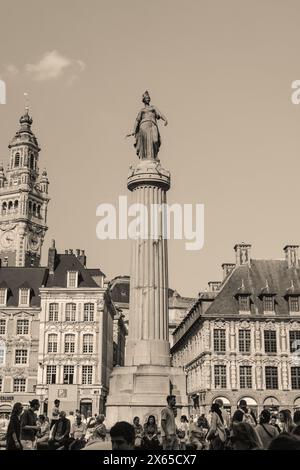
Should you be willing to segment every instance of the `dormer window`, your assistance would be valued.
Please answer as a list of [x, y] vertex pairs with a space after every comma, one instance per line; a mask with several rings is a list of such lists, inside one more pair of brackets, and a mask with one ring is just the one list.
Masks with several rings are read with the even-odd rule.
[[275, 308], [274, 296], [263, 296], [263, 309], [265, 313], [268, 312], [274, 312]]
[[19, 289], [19, 306], [25, 307], [29, 307], [30, 299], [30, 289], [25, 287]]
[[299, 296], [289, 296], [289, 311], [292, 312], [299, 312]]
[[6, 306], [7, 302], [7, 288], [0, 288], [0, 306]]
[[67, 287], [71, 288], [78, 287], [78, 272], [76, 271], [68, 271], [67, 276]]
[[250, 299], [249, 295], [239, 295], [238, 299], [239, 303], [239, 311], [244, 312], [249, 312], [250, 310]]

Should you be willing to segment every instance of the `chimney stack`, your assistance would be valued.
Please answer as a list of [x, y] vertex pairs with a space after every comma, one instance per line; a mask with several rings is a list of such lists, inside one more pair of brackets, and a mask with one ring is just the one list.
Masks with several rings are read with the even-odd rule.
[[78, 252], [77, 258], [84, 267], [86, 267], [86, 259], [85, 250], [78, 250], [79, 254]]
[[286, 245], [283, 250], [284, 250], [286, 260], [289, 268], [293, 267], [298, 268], [299, 264], [298, 259], [298, 251], [299, 245]]
[[214, 292], [219, 291], [221, 284], [221, 282], [219, 281], [210, 281], [208, 282], [209, 290], [210, 292]]
[[236, 265], [238, 266], [251, 263], [250, 262], [250, 257], [251, 245], [243, 242], [239, 244], [235, 244], [234, 249], [236, 253]]
[[48, 251], [48, 262], [49, 274], [54, 274], [55, 266], [56, 268], [56, 257], [57, 253], [55, 245], [55, 240], [53, 239], [51, 243], [51, 245]]
[[222, 264], [223, 276], [223, 281], [226, 278], [235, 267], [235, 264], [233, 263], [224, 263]]
[[68, 254], [68, 250], [66, 248], [65, 250], [65, 254]]
[[73, 254], [73, 249], [69, 249], [69, 254]]

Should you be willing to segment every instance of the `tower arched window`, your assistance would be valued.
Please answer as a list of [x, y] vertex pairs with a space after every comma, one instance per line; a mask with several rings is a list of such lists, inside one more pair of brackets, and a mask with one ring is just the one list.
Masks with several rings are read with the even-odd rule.
[[13, 203], [14, 202], [10, 201], [8, 203], [8, 212], [12, 212], [13, 207]]
[[36, 205], [34, 202], [32, 207], [33, 215], [36, 215]]
[[14, 211], [17, 212], [18, 212], [18, 208], [19, 204], [18, 200], [15, 200], [14, 203]]
[[7, 203], [5, 202], [3, 202], [2, 207], [2, 215], [6, 215], [7, 213]]
[[17, 152], [15, 156], [14, 165], [15, 167], [19, 167], [20, 165], [20, 154], [18, 153]]
[[32, 153], [30, 156], [30, 168], [33, 169], [34, 169], [34, 156]]
[[32, 212], [32, 203], [30, 200], [28, 203], [28, 211], [30, 215]]
[[37, 205], [37, 217], [40, 217], [41, 215], [41, 206], [39, 205]]

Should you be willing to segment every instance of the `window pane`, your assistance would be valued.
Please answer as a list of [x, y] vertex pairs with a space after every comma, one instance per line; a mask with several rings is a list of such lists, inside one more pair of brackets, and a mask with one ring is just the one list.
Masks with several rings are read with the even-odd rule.
[[250, 330], [239, 330], [239, 351], [242, 352], [247, 353], [245, 352], [250, 352], [251, 340], [250, 334]]
[[49, 306], [49, 321], [53, 321], [57, 322], [58, 320], [58, 304], [56, 303], [51, 303]]
[[278, 372], [277, 367], [272, 367], [268, 366], [265, 368], [266, 384], [266, 388], [269, 389], [278, 389]]
[[291, 379], [292, 389], [300, 389], [300, 367], [291, 367]]
[[270, 330], [265, 330], [264, 332], [265, 348], [265, 352], [268, 353], [276, 353], [277, 351], [276, 331]]
[[252, 388], [252, 370], [251, 366], [240, 366], [240, 388]]
[[289, 335], [290, 337], [290, 352], [294, 353], [296, 351], [299, 349], [300, 349], [300, 330], [296, 330], [294, 331], [290, 331]]
[[225, 330], [226, 329], [214, 329], [214, 351], [217, 352], [225, 352], [226, 350]]

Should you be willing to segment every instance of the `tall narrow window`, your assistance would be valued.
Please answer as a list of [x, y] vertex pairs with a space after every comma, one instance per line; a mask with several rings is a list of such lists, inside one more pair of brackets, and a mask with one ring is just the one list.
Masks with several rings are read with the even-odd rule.
[[3, 379], [4, 378], [0, 377], [0, 392], [2, 392]]
[[0, 343], [0, 366], [3, 366], [5, 363], [5, 354], [6, 350], [5, 343], [1, 342]]
[[65, 318], [67, 322], [75, 322], [76, 320], [76, 304], [74, 303], [69, 303], [67, 304], [66, 305], [66, 311]]
[[264, 332], [265, 352], [268, 353], [276, 353], [277, 351], [276, 331], [270, 330], [265, 330]]
[[75, 351], [75, 335], [71, 334], [67, 334], [69, 335], [65, 335], [65, 339], [64, 350], [65, 353], [74, 353]]
[[239, 299], [238, 297], [239, 303], [239, 310], [242, 311], [250, 311], [250, 299], [248, 295], [239, 295]]
[[20, 288], [19, 291], [19, 306], [28, 307], [29, 307], [30, 297], [30, 289], [28, 288]]
[[46, 371], [46, 383], [49, 384], [55, 384], [56, 382], [56, 366], [54, 365], [48, 365]]
[[291, 381], [292, 389], [300, 389], [300, 367], [291, 367]]
[[0, 306], [6, 306], [7, 302], [7, 288], [0, 288]]
[[93, 366], [88, 365], [84, 365], [83, 367], [82, 365], [82, 384], [85, 385], [90, 385], [92, 384], [93, 374]]
[[289, 308], [290, 312], [299, 312], [299, 297], [297, 296], [290, 296], [289, 299]]
[[63, 383], [66, 384], [73, 384], [74, 378], [74, 366], [72, 365], [65, 365], [63, 369]]
[[58, 321], [58, 312], [59, 304], [57, 303], [50, 303], [49, 306], [49, 317], [48, 315], [49, 321], [56, 322]]
[[250, 330], [239, 330], [239, 352], [244, 353], [249, 353], [250, 351], [251, 341], [250, 334]]
[[293, 330], [289, 332], [290, 342], [290, 352], [293, 353], [299, 350], [300, 348], [300, 330]]
[[266, 385], [266, 389], [278, 389], [278, 371], [277, 367], [267, 366], [266, 365], [265, 371]]
[[272, 296], [264, 296], [263, 299], [263, 306], [264, 312], [274, 312], [274, 297]]
[[240, 366], [240, 388], [252, 388], [252, 370], [251, 366]]
[[226, 350], [225, 330], [226, 329], [214, 329], [214, 351], [217, 352], [225, 352]]
[[5, 335], [6, 333], [6, 320], [4, 319], [0, 319], [0, 335]]
[[48, 353], [57, 353], [57, 348], [58, 344], [57, 339], [57, 335], [55, 334], [49, 334], [48, 339]]
[[87, 334], [83, 335], [83, 353], [93, 353], [93, 335], [91, 334]]
[[67, 287], [71, 288], [78, 287], [78, 272], [76, 271], [68, 271], [67, 283]]
[[224, 365], [215, 365], [214, 368], [215, 388], [226, 388], [226, 382], [227, 384], [226, 375], [226, 366]]
[[94, 304], [92, 303], [85, 303], [84, 306], [84, 321], [89, 322], [93, 322], [94, 320]]
[[20, 154], [18, 153], [16, 153], [15, 156], [14, 166], [17, 167], [21, 166], [20, 165]]

